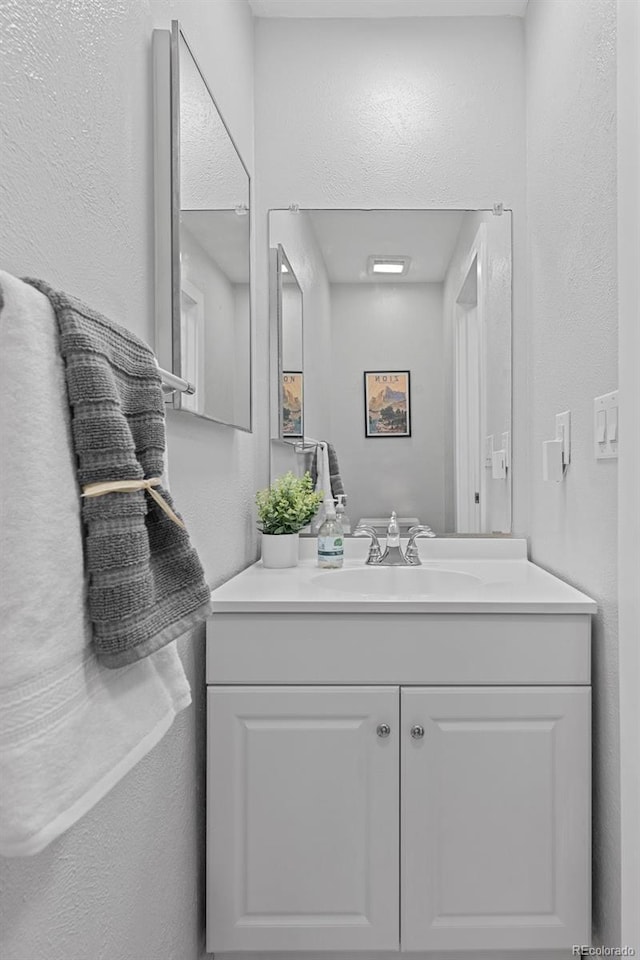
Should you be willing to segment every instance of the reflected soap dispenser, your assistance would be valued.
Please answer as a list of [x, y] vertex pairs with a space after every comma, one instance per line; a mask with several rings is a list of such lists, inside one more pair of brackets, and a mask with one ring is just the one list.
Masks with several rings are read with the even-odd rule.
[[346, 494], [342, 494], [336, 496], [336, 510], [337, 518], [342, 528], [343, 535], [351, 534], [351, 525], [350, 520], [346, 513], [345, 503], [346, 499]]
[[325, 519], [318, 532], [318, 566], [327, 569], [337, 569], [343, 567], [344, 552], [342, 527], [338, 518], [333, 500], [327, 500], [324, 505]]

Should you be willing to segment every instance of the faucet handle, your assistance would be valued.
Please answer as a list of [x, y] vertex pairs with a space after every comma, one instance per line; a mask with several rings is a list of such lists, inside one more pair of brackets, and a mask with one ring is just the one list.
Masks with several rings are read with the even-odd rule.
[[427, 525], [419, 524], [411, 527], [408, 531], [409, 538], [414, 540], [420, 536], [424, 536], [432, 538], [436, 536], [431, 527]]
[[358, 525], [353, 535], [356, 537], [369, 536], [371, 540], [367, 561], [367, 564], [378, 564], [382, 555], [379, 540], [376, 531], [372, 526], [364, 525]]
[[409, 528], [409, 538], [405, 553], [406, 561], [408, 565], [421, 565], [418, 548], [416, 542], [417, 538], [422, 537], [434, 538], [436, 535], [428, 525], [420, 524]]

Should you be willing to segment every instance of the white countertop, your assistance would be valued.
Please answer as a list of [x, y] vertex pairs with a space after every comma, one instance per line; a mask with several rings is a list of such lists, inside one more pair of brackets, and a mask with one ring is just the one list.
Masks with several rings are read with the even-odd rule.
[[300, 540], [300, 562], [296, 568], [269, 570], [257, 562], [212, 592], [213, 613], [408, 613], [433, 613], [594, 614], [598, 607], [594, 600], [527, 560], [526, 541], [513, 539], [450, 538], [420, 539], [419, 544], [422, 567], [367, 567], [365, 563], [368, 547], [367, 539], [345, 539], [345, 561], [342, 570], [321, 570], [315, 560], [316, 540], [309, 538]]

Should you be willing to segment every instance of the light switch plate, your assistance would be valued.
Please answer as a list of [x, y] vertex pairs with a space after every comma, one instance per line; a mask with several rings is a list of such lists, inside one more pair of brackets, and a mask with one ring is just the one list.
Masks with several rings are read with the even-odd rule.
[[502, 479], [506, 479], [506, 459], [504, 450], [493, 451], [492, 458], [492, 479], [497, 480]]
[[502, 448], [505, 454], [505, 467], [510, 470], [511, 466], [511, 454], [510, 431], [502, 432]]
[[564, 467], [570, 463], [571, 449], [571, 415], [570, 411], [566, 411], [556, 415], [556, 440], [563, 440], [562, 457]]
[[543, 451], [543, 480], [546, 482], [553, 482], [560, 483], [564, 478], [564, 470], [562, 449], [563, 445], [561, 440], [557, 439], [556, 440], [544, 441], [542, 445]]
[[494, 436], [490, 435], [485, 437], [484, 456], [484, 463], [485, 467], [492, 468], [492, 459], [494, 444]]
[[594, 455], [596, 459], [616, 459], [618, 455], [618, 390], [601, 396], [594, 399], [593, 430]]

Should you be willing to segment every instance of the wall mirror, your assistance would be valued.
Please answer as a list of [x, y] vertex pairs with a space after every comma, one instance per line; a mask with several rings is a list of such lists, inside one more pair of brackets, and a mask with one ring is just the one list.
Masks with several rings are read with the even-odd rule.
[[294, 271], [281, 245], [277, 245], [275, 267], [276, 279], [276, 310], [278, 329], [278, 338], [281, 348], [278, 353], [279, 369], [277, 374], [279, 419], [278, 424], [278, 437], [285, 440], [302, 439], [304, 435], [304, 361], [303, 338], [303, 294]]
[[[270, 210], [269, 218], [272, 300], [272, 474], [309, 468], [318, 439], [334, 444], [348, 501], [347, 510], [353, 528], [362, 518], [375, 518], [384, 523], [393, 509], [408, 521], [427, 523], [439, 534], [509, 534], [511, 527], [511, 374], [512, 269], [511, 212], [473, 210]], [[279, 382], [296, 357], [303, 375], [301, 435], [289, 436], [282, 429], [285, 395]], [[285, 295], [283, 265], [294, 278], [300, 304], [299, 328], [276, 312]]]
[[194, 386], [193, 394], [174, 392], [171, 403], [179, 409], [245, 430], [251, 430], [250, 206], [250, 177], [178, 22], [172, 21], [172, 31], [154, 31], [156, 263], [156, 307], [158, 363]]

